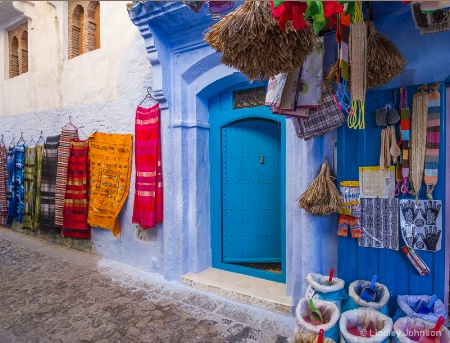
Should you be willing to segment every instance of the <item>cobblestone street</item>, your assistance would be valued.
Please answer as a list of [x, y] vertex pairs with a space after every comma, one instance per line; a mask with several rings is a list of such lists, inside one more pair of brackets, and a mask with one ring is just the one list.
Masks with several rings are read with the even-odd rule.
[[17, 342], [176, 342], [281, 342], [292, 333], [295, 325], [293, 318], [229, 301], [214, 295], [192, 289], [180, 284], [163, 280], [160, 276], [142, 272], [132, 267], [9, 230], [0, 227], [0, 343]]

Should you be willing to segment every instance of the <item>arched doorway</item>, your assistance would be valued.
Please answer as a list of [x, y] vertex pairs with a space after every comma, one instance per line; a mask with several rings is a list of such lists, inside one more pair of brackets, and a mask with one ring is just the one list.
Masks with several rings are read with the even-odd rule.
[[284, 117], [273, 115], [269, 109], [261, 104], [258, 93], [264, 94], [264, 84], [250, 84], [232, 86], [214, 97], [209, 101], [210, 127], [211, 240], [213, 267], [280, 282], [285, 282], [285, 138]]

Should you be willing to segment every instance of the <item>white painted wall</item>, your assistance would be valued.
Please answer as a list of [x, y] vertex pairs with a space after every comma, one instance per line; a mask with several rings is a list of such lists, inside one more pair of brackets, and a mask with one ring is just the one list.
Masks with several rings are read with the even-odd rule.
[[[28, 20], [29, 30], [29, 72], [9, 80], [7, 72], [8, 55], [6, 30], [0, 31], [0, 134], [4, 134], [4, 140], [8, 146], [14, 133], [17, 141], [21, 131], [27, 143], [33, 134], [36, 140], [42, 129], [44, 136], [59, 134], [61, 127], [67, 123], [70, 114], [73, 121], [80, 129], [80, 138], [84, 139], [95, 130], [112, 133], [134, 133], [135, 109], [144, 97], [147, 89], [152, 83], [152, 74], [144, 43], [137, 29], [129, 19], [126, 8], [126, 1], [101, 2], [100, 6], [101, 48], [67, 61], [67, 2], [58, 2], [36, 1], [32, 18]], [[138, 243], [135, 238], [135, 227], [131, 222], [134, 193], [134, 170], [129, 196], [120, 217], [122, 232], [121, 238], [114, 238], [111, 231], [99, 228], [92, 228], [92, 240], [97, 254], [126, 263], [147, 271], [160, 272], [160, 259], [159, 238], [154, 229], [151, 243]], [[142, 106], [152, 106], [153, 102], [147, 101]]]

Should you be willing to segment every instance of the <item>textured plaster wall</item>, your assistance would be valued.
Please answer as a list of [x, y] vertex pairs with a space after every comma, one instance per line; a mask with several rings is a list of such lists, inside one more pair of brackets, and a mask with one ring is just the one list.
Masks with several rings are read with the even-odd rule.
[[[67, 61], [67, 40], [63, 33], [66, 29], [67, 9], [65, 2], [57, 2], [54, 7], [45, 2], [35, 2], [35, 14], [29, 24], [32, 29], [29, 34], [29, 72], [12, 79], [7, 79], [4, 74], [0, 74], [0, 130], [7, 145], [15, 134], [16, 142], [22, 131], [26, 142], [30, 140], [32, 135], [37, 139], [41, 130], [45, 136], [58, 134], [70, 115], [75, 125], [79, 126], [80, 138], [84, 139], [95, 130], [112, 133], [134, 133], [134, 123], [135, 109], [146, 94], [147, 87], [151, 86], [152, 80], [151, 66], [145, 53], [145, 46], [138, 31], [128, 18], [124, 0], [115, 2], [101, 2], [100, 16], [101, 28], [101, 48]], [[138, 243], [135, 238], [135, 226], [131, 222], [134, 193], [134, 164], [130, 192], [120, 216], [122, 234], [120, 238], [114, 238], [111, 231], [100, 228], [92, 228], [92, 240], [95, 253], [132, 265], [146, 271], [160, 272], [162, 268], [162, 252], [159, 248], [162, 238], [162, 228], [152, 230], [150, 243]], [[152, 106], [154, 102], [147, 100], [142, 106]]]

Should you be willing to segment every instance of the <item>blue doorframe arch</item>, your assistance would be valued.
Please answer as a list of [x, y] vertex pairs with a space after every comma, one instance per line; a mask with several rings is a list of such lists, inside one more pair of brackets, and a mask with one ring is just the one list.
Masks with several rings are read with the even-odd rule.
[[[265, 86], [267, 84], [256, 82], [251, 84], [246, 82], [237, 84], [224, 90], [210, 99], [209, 104], [210, 144], [210, 175], [211, 213], [211, 234], [212, 266], [216, 268], [238, 273], [249, 275], [284, 283], [286, 282], [286, 234], [285, 232], [286, 222], [286, 125], [284, 116], [275, 115], [265, 106], [261, 106], [238, 109], [233, 109], [233, 91]], [[221, 163], [221, 128], [238, 120], [255, 119], [267, 120], [279, 123], [281, 131], [281, 205], [282, 263], [282, 274], [270, 273], [251, 268], [239, 266], [222, 262], [223, 251], [222, 220], [222, 195], [221, 182], [222, 178]]]

